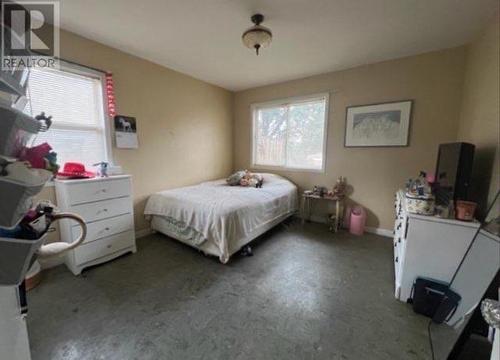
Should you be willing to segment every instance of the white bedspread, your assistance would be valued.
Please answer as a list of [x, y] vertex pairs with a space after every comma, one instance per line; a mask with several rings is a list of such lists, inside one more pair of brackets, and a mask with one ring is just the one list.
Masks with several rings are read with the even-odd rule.
[[227, 262], [230, 256], [229, 249], [232, 240], [246, 237], [260, 227], [284, 215], [296, 212], [298, 203], [297, 187], [291, 182], [280, 176], [265, 173], [263, 188], [255, 188], [235, 186], [228, 186], [224, 180], [219, 180], [202, 183], [198, 185], [163, 191], [152, 195], [147, 202], [145, 209], [145, 215], [163, 216], [172, 218], [183, 222], [203, 235], [207, 241], [213, 241], [220, 251], [221, 262]]

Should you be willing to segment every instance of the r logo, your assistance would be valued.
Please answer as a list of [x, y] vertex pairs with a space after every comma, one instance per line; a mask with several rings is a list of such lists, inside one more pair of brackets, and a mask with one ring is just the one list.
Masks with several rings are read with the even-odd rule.
[[51, 57], [54, 64], [54, 58], [59, 55], [59, 3], [56, 1], [27, 1], [7, 2], [2, 2], [2, 69], [6, 67], [10, 68], [15, 64], [27, 67], [36, 66], [45, 66], [36, 60], [45, 57], [44, 64], [47, 63], [47, 57]]

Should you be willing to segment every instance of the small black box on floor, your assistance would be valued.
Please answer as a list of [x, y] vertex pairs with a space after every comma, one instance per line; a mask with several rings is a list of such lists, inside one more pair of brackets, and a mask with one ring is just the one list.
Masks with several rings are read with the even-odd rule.
[[413, 305], [413, 310], [417, 313], [430, 317], [436, 323], [441, 323], [450, 319], [455, 312], [462, 297], [450, 289], [448, 284], [440, 281], [426, 278], [417, 278], [413, 286], [411, 302]]

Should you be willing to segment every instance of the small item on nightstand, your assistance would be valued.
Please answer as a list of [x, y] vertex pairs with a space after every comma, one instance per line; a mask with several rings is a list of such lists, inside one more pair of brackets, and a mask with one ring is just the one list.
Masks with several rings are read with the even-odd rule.
[[337, 180], [335, 185], [333, 186], [332, 191], [328, 192], [328, 196], [330, 196], [338, 198], [342, 198], [345, 196], [346, 190], [346, 182], [344, 177], [340, 176]]
[[319, 197], [323, 197], [327, 192], [327, 189], [325, 187], [316, 185], [313, 189], [313, 194], [319, 196]]

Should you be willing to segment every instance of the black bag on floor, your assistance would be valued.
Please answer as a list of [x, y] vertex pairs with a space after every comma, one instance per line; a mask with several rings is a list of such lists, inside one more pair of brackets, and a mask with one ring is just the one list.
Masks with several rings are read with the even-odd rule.
[[447, 283], [425, 278], [417, 278], [413, 286], [411, 302], [413, 305], [414, 312], [430, 317], [436, 323], [441, 323], [449, 320], [455, 312], [462, 297], [450, 289]]

